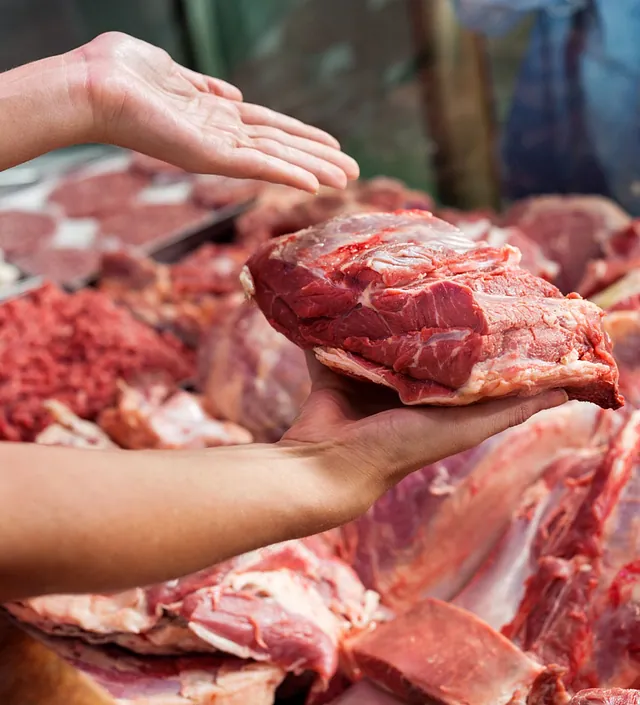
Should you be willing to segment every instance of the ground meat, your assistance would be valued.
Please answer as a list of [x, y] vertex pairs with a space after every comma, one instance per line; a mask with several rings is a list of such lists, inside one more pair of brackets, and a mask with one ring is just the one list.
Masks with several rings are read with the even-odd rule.
[[0, 439], [15, 441], [31, 441], [51, 421], [42, 403], [48, 399], [57, 399], [82, 418], [92, 420], [105, 408], [115, 402], [119, 378], [134, 382], [141, 373], [156, 371], [178, 381], [190, 378], [194, 371], [194, 356], [174, 337], [168, 334], [159, 334], [135, 319], [100, 292], [85, 290], [72, 295], [66, 294], [52, 285], [47, 285], [29, 294], [0, 306]]
[[34, 252], [46, 244], [54, 234], [56, 226], [55, 219], [49, 215], [31, 212], [14, 210], [0, 211], [0, 248], [5, 254], [10, 259]]
[[65, 179], [49, 196], [49, 202], [60, 206], [67, 217], [72, 218], [79, 218], [100, 217], [116, 212], [132, 203], [138, 195], [150, 182], [150, 178], [142, 174], [126, 171], [105, 173], [83, 178], [74, 177]]
[[73, 248], [49, 248], [15, 260], [17, 265], [27, 274], [44, 276], [57, 284], [69, 284], [74, 282], [78, 279], [91, 276], [98, 270], [100, 262], [100, 254], [97, 250]]
[[176, 296], [190, 297], [209, 294], [223, 294], [241, 290], [239, 276], [243, 266], [251, 253], [250, 249], [235, 245], [206, 244], [180, 262], [171, 267], [171, 278]]
[[173, 236], [188, 228], [193, 227], [203, 222], [207, 215], [207, 211], [188, 202], [178, 204], [139, 204], [115, 213], [101, 220], [101, 237], [106, 238], [116, 238], [126, 245], [147, 245]]

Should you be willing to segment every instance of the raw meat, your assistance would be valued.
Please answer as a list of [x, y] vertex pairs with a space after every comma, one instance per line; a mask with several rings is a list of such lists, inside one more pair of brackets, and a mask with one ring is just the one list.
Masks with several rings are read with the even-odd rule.
[[401, 705], [402, 701], [399, 700], [394, 696], [374, 686], [369, 682], [365, 680], [355, 685], [351, 688], [343, 695], [333, 702], [332, 705]]
[[19, 267], [27, 274], [46, 277], [50, 281], [60, 285], [74, 283], [81, 279], [90, 277], [98, 270], [100, 261], [100, 253], [93, 249], [65, 248], [47, 248], [19, 257], [14, 260]]
[[524, 700], [544, 670], [540, 664], [522, 652], [508, 640], [470, 613], [446, 603], [431, 599], [427, 599], [405, 614], [356, 639], [351, 648], [353, 661], [363, 675], [409, 702], [418, 703], [434, 702], [449, 705], [506, 705]]
[[188, 202], [183, 203], [149, 204], [137, 204], [115, 210], [101, 219], [101, 238], [107, 242], [113, 241], [130, 246], [148, 246], [173, 236], [178, 235], [181, 231], [201, 225], [206, 221], [208, 212]]
[[49, 203], [59, 206], [68, 218], [85, 218], [100, 217], [117, 212], [133, 203], [137, 196], [149, 184], [149, 179], [144, 175], [126, 171], [113, 171], [90, 176], [70, 177], [63, 180], [49, 195]]
[[55, 421], [35, 437], [35, 443], [42, 445], [74, 447], [90, 449], [114, 449], [118, 447], [97, 425], [79, 418], [64, 405], [54, 400], [42, 403], [45, 408]]
[[78, 638], [87, 643], [117, 645], [139, 654], [156, 655], [220, 652], [275, 665], [295, 673], [312, 670], [325, 685], [337, 670], [340, 644], [347, 636], [367, 627], [376, 615], [377, 599], [374, 593], [367, 593], [351, 569], [339, 560], [312, 550], [314, 542], [292, 541], [255, 551], [183, 579], [115, 595], [73, 595], [40, 597], [7, 605], [9, 612], [22, 623], [51, 636]]
[[578, 693], [571, 699], [571, 705], [640, 705], [640, 690], [635, 689], [631, 690], [615, 689], [588, 689]]
[[262, 191], [256, 204], [236, 221], [236, 233], [241, 242], [255, 245], [277, 236], [291, 233], [323, 222], [333, 217], [366, 212], [393, 211], [406, 208], [430, 210], [434, 203], [429, 195], [422, 192], [409, 190], [401, 181], [384, 177], [353, 183], [344, 191], [327, 188], [322, 189], [317, 197], [286, 187], [270, 187]]
[[394, 388], [404, 404], [462, 405], [497, 396], [534, 394], [548, 388], [563, 387], [572, 399], [591, 401], [605, 408], [618, 408], [623, 403], [617, 389], [618, 375], [609, 340], [602, 327], [600, 309], [576, 295], [564, 298], [555, 287], [518, 267], [519, 252], [507, 245], [497, 249], [470, 242], [460, 231], [424, 212], [409, 211], [390, 214], [377, 213], [334, 219], [326, 224], [267, 242], [251, 256], [243, 273], [245, 291], [253, 296], [273, 326], [303, 348], [313, 348], [319, 361], [339, 372]]
[[557, 263], [546, 258], [540, 246], [528, 237], [518, 227], [510, 227], [502, 228], [495, 225], [488, 219], [483, 220], [479, 219], [468, 221], [458, 218], [454, 224], [473, 242], [483, 241], [492, 247], [501, 247], [508, 244], [520, 250], [522, 257], [520, 265], [535, 275], [539, 276], [549, 281], [553, 281], [559, 273], [559, 267]]
[[186, 176], [186, 172], [179, 167], [141, 153], [132, 152], [131, 165], [130, 167], [133, 172], [137, 172], [149, 176]]
[[0, 248], [9, 259], [33, 253], [49, 242], [53, 235], [56, 227], [56, 221], [52, 216], [42, 213], [13, 210], [1, 210], [0, 215]]
[[190, 352], [175, 338], [168, 334], [159, 334], [137, 321], [126, 311], [115, 306], [104, 294], [87, 289], [72, 295], [63, 293], [52, 285], [47, 285], [0, 306], [0, 440], [31, 441], [51, 420], [42, 402], [52, 399], [62, 402], [75, 414], [84, 419], [94, 420], [98, 413], [115, 401], [118, 379], [133, 381], [141, 372], [165, 372], [176, 382], [192, 377], [194, 361]]
[[623, 277], [614, 284], [592, 297], [592, 301], [608, 312], [620, 310], [636, 310], [640, 309], [640, 269], [632, 269]]
[[640, 408], [640, 309], [634, 310], [615, 310], [607, 314], [605, 321], [605, 327], [613, 342], [614, 355], [619, 368], [621, 389], [630, 404], [636, 408]]
[[[426, 595], [450, 600], [460, 591], [476, 572], [511, 521], [525, 491], [542, 477], [548, 467], [562, 458], [576, 456], [583, 448], [600, 447], [612, 436], [614, 415], [606, 414], [593, 405], [572, 403], [540, 414], [523, 425], [500, 434], [474, 449], [437, 463], [409, 476], [375, 503], [365, 515], [338, 530], [332, 537], [339, 555], [354, 568], [365, 585], [379, 593], [384, 603], [397, 612], [405, 611]], [[492, 590], [482, 594], [493, 604], [493, 596], [500, 587], [492, 584]]]
[[87, 676], [114, 699], [114, 705], [273, 705], [277, 688], [285, 677], [284, 671], [275, 666], [244, 661], [228, 657], [195, 655], [176, 658], [149, 657], [143, 658], [120, 650], [87, 645], [78, 640], [52, 639], [47, 643], [72, 665]]
[[206, 245], [181, 263], [170, 266], [162, 265], [123, 250], [103, 255], [99, 288], [117, 303], [126, 306], [134, 316], [160, 331], [169, 331], [194, 348], [199, 344], [203, 332], [243, 302], [244, 298], [240, 291], [232, 291], [239, 287], [237, 272], [241, 265], [235, 250], [228, 251], [224, 246]]
[[190, 449], [251, 443], [253, 439], [250, 433], [236, 424], [211, 418], [204, 410], [199, 398], [184, 391], [176, 391], [161, 383], [134, 387], [121, 383], [119, 396], [116, 406], [105, 410], [99, 416], [99, 426], [123, 448], [135, 450], [144, 449]]
[[213, 175], [215, 176], [201, 176], [195, 182], [192, 194], [193, 201], [199, 206], [209, 209], [220, 209], [226, 207], [250, 202], [258, 196], [268, 186], [263, 182], [247, 179], [236, 179]]
[[215, 417], [228, 419], [248, 429], [258, 442], [276, 442], [292, 424], [310, 390], [310, 382], [303, 353], [294, 345], [273, 329], [255, 306], [247, 303], [236, 309], [212, 327], [199, 352], [199, 388], [205, 396], [205, 408]]
[[504, 224], [517, 226], [531, 239], [539, 244], [548, 258], [560, 265], [560, 271], [555, 281], [560, 290], [567, 293], [577, 290], [589, 261], [603, 256], [607, 241], [615, 232], [628, 225], [631, 219], [620, 207], [610, 200], [597, 196], [573, 196], [548, 196], [536, 197], [518, 202], [507, 211], [503, 220]]

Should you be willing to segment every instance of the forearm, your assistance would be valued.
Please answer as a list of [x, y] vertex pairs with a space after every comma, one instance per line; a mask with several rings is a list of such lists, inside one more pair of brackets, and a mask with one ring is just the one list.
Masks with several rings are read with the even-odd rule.
[[327, 513], [315, 510], [309, 498], [317, 496], [317, 488], [310, 486], [316, 476], [312, 469], [317, 459], [313, 451], [263, 445], [243, 446], [199, 452], [160, 452], [90, 451], [32, 445], [0, 444], [0, 602], [37, 594], [73, 592], [109, 592], [166, 580], [200, 570], [227, 558], [262, 546], [326, 529], [317, 519]]
[[92, 115], [88, 102], [83, 98], [85, 81], [82, 61], [71, 59], [71, 55], [61, 55], [34, 62], [0, 74], [0, 170], [4, 170], [55, 149], [91, 140]]

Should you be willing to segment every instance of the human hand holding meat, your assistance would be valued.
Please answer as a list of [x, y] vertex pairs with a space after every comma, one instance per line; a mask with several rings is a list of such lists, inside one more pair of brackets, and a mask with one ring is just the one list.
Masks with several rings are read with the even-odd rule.
[[239, 90], [226, 82], [197, 73], [178, 64], [163, 50], [121, 33], [106, 33], [74, 51], [17, 68], [0, 75], [0, 135], [11, 136], [8, 146], [0, 150], [0, 169], [7, 168], [54, 149], [83, 142], [102, 142], [130, 148], [194, 172], [265, 180], [315, 192], [322, 184], [342, 189], [359, 174], [356, 162], [341, 152], [338, 142], [323, 131], [261, 106], [245, 103]]
[[564, 404], [568, 398], [564, 391], [556, 390], [527, 398], [511, 398], [466, 407], [448, 408], [403, 406], [393, 391], [366, 383], [361, 383], [336, 374], [316, 360], [312, 353], [306, 354], [313, 385], [312, 391], [297, 420], [278, 445], [299, 449], [307, 448], [316, 458], [313, 483], [317, 501], [325, 514], [326, 528], [344, 523], [364, 513], [379, 497], [413, 471], [478, 445], [489, 437], [524, 422], [538, 412]]

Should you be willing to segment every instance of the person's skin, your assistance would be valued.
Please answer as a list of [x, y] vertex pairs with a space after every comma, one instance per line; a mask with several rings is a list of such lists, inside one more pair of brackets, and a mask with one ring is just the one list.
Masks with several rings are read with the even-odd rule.
[[[109, 592], [176, 578], [261, 546], [325, 531], [357, 517], [394, 484], [421, 467], [471, 447], [544, 409], [565, 403], [566, 393], [558, 391], [526, 399], [509, 399], [457, 409], [402, 407], [391, 391], [339, 377], [308, 356], [313, 389], [293, 427], [279, 443], [193, 451], [98, 451], [0, 442], [0, 602], [48, 593]], [[127, 37], [108, 35], [79, 50], [0, 75], [0, 168], [5, 168], [57, 147], [87, 140], [103, 140], [130, 147], [195, 171], [261, 178], [315, 190], [319, 181], [344, 185], [358, 170], [326, 134], [260, 108], [243, 105], [235, 88], [176, 66], [163, 51]]]

